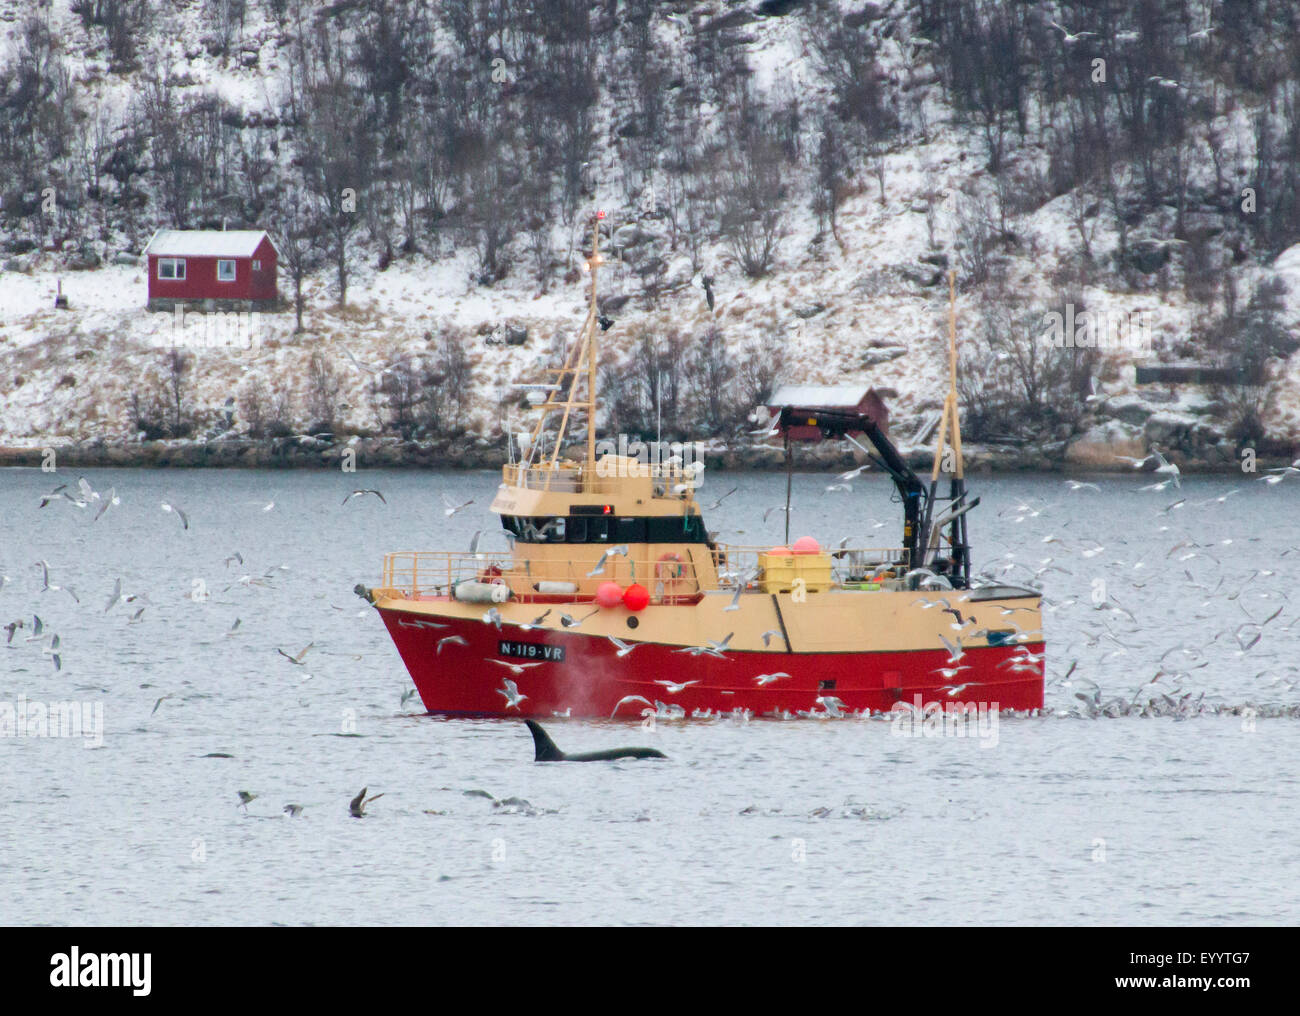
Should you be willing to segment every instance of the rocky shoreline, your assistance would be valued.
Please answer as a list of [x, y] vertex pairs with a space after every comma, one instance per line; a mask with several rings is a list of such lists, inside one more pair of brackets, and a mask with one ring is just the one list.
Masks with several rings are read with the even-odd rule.
[[[116, 444], [99, 441], [38, 447], [0, 447], [0, 467], [41, 467], [52, 451], [59, 468], [186, 468], [339, 469], [349, 465], [357, 469], [396, 468], [442, 470], [497, 470], [507, 459], [503, 444], [480, 438], [422, 442], [390, 437], [335, 440], [300, 435], [260, 440], [243, 438], [206, 441], [146, 441]], [[1046, 472], [1077, 473], [1132, 472], [1132, 466], [1118, 456], [1140, 457], [1147, 452], [1139, 443], [1085, 437], [1028, 446], [967, 444], [964, 449], [967, 472]], [[784, 471], [784, 460], [780, 448], [750, 448], [708, 449], [703, 457], [708, 469], [734, 471]], [[840, 446], [800, 446], [795, 449], [794, 467], [797, 472], [827, 472], [855, 468], [862, 460]], [[1232, 474], [1242, 471], [1242, 459], [1234, 448], [1213, 443], [1202, 456], [1170, 455], [1183, 472]], [[910, 466], [923, 474], [932, 468], [933, 454], [928, 448], [903, 452]], [[1291, 457], [1259, 455], [1255, 469], [1289, 465]]]

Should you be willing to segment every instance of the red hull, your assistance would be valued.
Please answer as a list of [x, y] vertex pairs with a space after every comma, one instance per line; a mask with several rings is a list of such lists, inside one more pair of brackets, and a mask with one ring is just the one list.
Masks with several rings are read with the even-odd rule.
[[[838, 697], [847, 712], [888, 711], [898, 702], [959, 703], [1017, 710], [1039, 709], [1043, 704], [1042, 673], [1018, 672], [1003, 664], [1020, 652], [1015, 645], [967, 650], [960, 663], [968, 667], [954, 681], [965, 688], [952, 697], [944, 688], [955, 683], [935, 672], [950, 665], [945, 650], [847, 653], [727, 652], [724, 659], [680, 652], [669, 646], [644, 642], [622, 659], [606, 637], [554, 629], [526, 631], [507, 623], [498, 628], [478, 620], [422, 615], [419, 621], [436, 621], [440, 628], [428, 628], [400, 611], [378, 609], [428, 711], [449, 715], [610, 718], [621, 699], [635, 695], [683, 708], [689, 718], [696, 710], [729, 713], [740, 708], [757, 715], [824, 711], [818, 696]], [[515, 673], [493, 660], [503, 660], [502, 640], [563, 650], [563, 660], [548, 660]], [[502, 692], [507, 678], [526, 696], [517, 707], [509, 707]], [[635, 701], [618, 707], [617, 718], [639, 719], [645, 704]], [[755, 677], [776, 672], [791, 675], [759, 688]], [[656, 681], [697, 682], [674, 694]], [[455, 634], [466, 640], [466, 645], [446, 644], [439, 655], [437, 642]], [[1025, 645], [1035, 655], [1044, 651], [1042, 641]], [[536, 659], [514, 658], [516, 664], [536, 663]]]

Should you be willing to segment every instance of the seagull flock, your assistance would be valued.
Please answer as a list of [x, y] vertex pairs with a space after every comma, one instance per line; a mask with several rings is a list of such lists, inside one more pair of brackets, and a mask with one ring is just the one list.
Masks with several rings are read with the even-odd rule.
[[[1269, 518], [1270, 502], [1246, 510], [1246, 499], [1284, 497], [1300, 474], [1300, 461], [1250, 477], [1232, 489], [1202, 496], [1158, 447], [1142, 458], [1115, 457], [1153, 482], [1125, 483], [1123, 504], [1114, 505], [1114, 486], [1070, 478], [1061, 481], [1062, 498], [1022, 498], [996, 514], [1004, 551], [984, 556], [977, 584], [1015, 582], [1043, 590], [1042, 610], [1048, 633], [1021, 630], [1016, 617], [1028, 607], [982, 608], [979, 622], [952, 591], [930, 584], [922, 568], [914, 605], [947, 616], [935, 647], [946, 652], [945, 662], [934, 670], [943, 694], [954, 699], [970, 687], [968, 646], [988, 632], [984, 625], [1016, 629], [1014, 651], [1000, 665], [1013, 673], [1041, 673], [1051, 656], [1047, 712], [1068, 717], [1168, 716], [1179, 719], [1205, 714], [1300, 715], [1300, 706], [1289, 704], [1300, 679], [1288, 647], [1299, 634], [1300, 612], [1291, 606], [1285, 577], [1300, 546], [1290, 545], [1285, 532], [1266, 556], [1262, 535], [1238, 535], [1218, 517], [1224, 511]], [[51, 613], [88, 608], [60, 565], [41, 558], [29, 566], [38, 609], [0, 625], [7, 651], [40, 653], [58, 673], [68, 665], [68, 647], [47, 620]], [[124, 502], [113, 487], [101, 493], [83, 477], [40, 495], [38, 510], [62, 504], [99, 530]], [[661, 691], [623, 696], [610, 714], [668, 720], [688, 718], [687, 708], [672, 700], [700, 682], [659, 677], [648, 681]], [[764, 689], [791, 678], [782, 670], [742, 675], [744, 656], [731, 650], [732, 631], [673, 651], [735, 663], [738, 677]], [[528, 701], [528, 675], [545, 662], [485, 657], [504, 671], [498, 693], [509, 711]], [[138, 624], [154, 602], [144, 592], [131, 592], [117, 576], [99, 611]], [[573, 614], [551, 607], [520, 629], [579, 629], [600, 610]], [[274, 589], [285, 564], [233, 578], [220, 591]], [[778, 713], [784, 717], [837, 718], [855, 715], [834, 695], [820, 694], [815, 709]], [[302, 647], [271, 647], [288, 666], [305, 672], [310, 652], [327, 653], [313, 641]], [[1240, 695], [1204, 681], [1228, 667], [1253, 675]], [[156, 508], [178, 520], [177, 539], [192, 531], [192, 515], [171, 499]], [[342, 509], [368, 498], [385, 507], [389, 499], [376, 488], [356, 488], [342, 497]], [[866, 465], [836, 475], [826, 492], [848, 493]], [[467, 650], [471, 642], [458, 634], [435, 639], [435, 654]], [[619, 660], [633, 654], [643, 643], [602, 635]], [[170, 691], [153, 699], [150, 717], [185, 700]], [[347, 806], [358, 819], [373, 799], [364, 788]], [[627, 546], [609, 547], [590, 575], [600, 575], [611, 557], [628, 555]], [[735, 576], [736, 591], [725, 611], [736, 610], [749, 576]], [[245, 569], [245, 556], [236, 549], [224, 559], [224, 568]], [[0, 604], [16, 592], [9, 575], [0, 574]], [[494, 605], [480, 619], [501, 631], [504, 619]], [[446, 518], [470, 506], [441, 495]], [[732, 714], [695, 709], [690, 718], [719, 719]], [[245, 810], [259, 795], [240, 790], [237, 807]], [[446, 628], [435, 620], [408, 619], [406, 626]], [[1047, 638], [1049, 654], [1034, 653], [1026, 644]], [[761, 634], [765, 647], [783, 636], [774, 628]], [[244, 635], [238, 616], [223, 635]], [[296, 818], [305, 805], [287, 804], [283, 813]], [[255, 503], [264, 512], [276, 508], [275, 499]], [[401, 696], [402, 709], [415, 697], [408, 687]]]

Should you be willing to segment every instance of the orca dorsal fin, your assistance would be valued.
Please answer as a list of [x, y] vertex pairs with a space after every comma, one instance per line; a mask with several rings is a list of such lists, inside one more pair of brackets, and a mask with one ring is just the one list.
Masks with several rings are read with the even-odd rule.
[[564, 753], [560, 751], [539, 723], [529, 719], [525, 721], [533, 737], [535, 746], [535, 761], [561, 761], [565, 759]]

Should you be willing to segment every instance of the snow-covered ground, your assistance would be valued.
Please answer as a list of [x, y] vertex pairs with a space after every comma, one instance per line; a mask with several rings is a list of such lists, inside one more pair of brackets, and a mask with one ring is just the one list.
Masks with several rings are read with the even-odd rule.
[[[953, 258], [962, 193], [990, 194], [975, 133], [954, 123], [933, 89], [926, 94], [929, 141], [902, 144], [885, 158], [884, 203], [874, 177], [859, 166], [858, 184], [839, 211], [840, 246], [828, 236], [816, 245], [817, 223], [805, 194], [792, 199], [774, 271], [761, 280], [748, 280], [720, 242], [709, 244], [704, 261], [715, 277], [716, 309], [711, 316], [685, 253], [658, 245], [668, 263], [666, 292], [655, 310], [642, 310], [637, 277], [615, 259], [602, 276], [602, 293], [633, 295], [601, 342], [606, 358], [628, 357], [635, 326], [680, 329], [699, 342], [714, 323], [733, 349], [773, 326], [785, 335], [787, 380], [808, 383], [867, 382], [886, 391], [900, 434], [940, 401], [946, 388], [947, 284], [918, 281], [919, 258], [932, 253], [926, 209], [932, 201], [936, 247]], [[187, 402], [211, 418], [254, 378], [291, 398], [298, 426], [306, 427], [307, 366], [313, 352], [324, 352], [344, 383], [342, 426], [367, 433], [379, 427], [373, 377], [352, 363], [385, 364], [401, 353], [428, 356], [440, 328], [463, 328], [474, 376], [472, 427], [488, 435], [500, 427], [509, 383], [541, 381], [558, 336], [574, 336], [585, 308], [587, 277], [540, 292], [522, 267], [492, 288], [473, 284], [473, 255], [466, 249], [433, 260], [419, 254], [378, 271], [375, 252], [357, 244], [346, 308], [337, 308], [333, 272], [325, 267], [307, 283], [307, 332], [295, 336], [293, 310], [259, 316], [250, 348], [195, 347], [193, 333], [184, 342], [194, 358]], [[105, 268], [69, 272], [61, 255], [40, 252], [13, 258], [0, 279], [0, 445], [36, 446], [93, 440], [130, 441], [136, 437], [128, 412], [132, 394], [162, 377], [164, 354], [175, 336], [170, 316], [147, 314], [145, 268], [110, 263], [122, 250], [136, 255], [157, 222], [140, 223], [136, 235], [99, 244]], [[258, 4], [249, 4], [244, 33], [229, 59], [209, 56], [196, 34], [196, 5], [163, 4], [144, 66], [167, 68], [178, 88], [214, 91], [245, 112], [273, 116], [284, 87], [277, 32]], [[1056, 295], [1052, 273], [1079, 245], [1065, 194], [1016, 221], [1021, 247], [1009, 255], [1011, 285], [1025, 305], [1048, 307]], [[759, 88], [796, 95], [812, 110], [823, 98], [794, 18], [768, 18], [751, 26], [750, 62]], [[1086, 288], [1082, 294], [1090, 313], [1121, 316], [1142, 312], [1158, 351], [1187, 336], [1195, 311], [1176, 284], [1165, 293]], [[55, 0], [50, 15], [83, 86], [102, 112], [126, 108], [135, 82], [108, 74], [105, 54], [64, 0]], [[1300, 441], [1300, 355], [1278, 366], [1278, 394], [1264, 420], [1272, 436]], [[1102, 406], [1145, 404], [1150, 394], [1135, 386], [1132, 365], [1156, 353], [1121, 348], [1107, 353], [1118, 369], [1107, 370], [1096, 401]], [[1273, 268], [1242, 269], [1240, 291], [1273, 273], [1290, 282], [1287, 327], [1300, 331], [1300, 251], [1299, 246], [1284, 253]], [[596, 204], [607, 209], [613, 229], [635, 218], [644, 230], [664, 237], [663, 222], [622, 207], [615, 186], [600, 184]], [[1204, 420], [1204, 394], [1191, 389], [1148, 405], [1168, 417]], [[0, 0], [0, 60], [14, 51], [26, 0]], [[961, 342], [976, 342], [980, 323], [975, 298], [963, 293], [957, 302]], [[530, 330], [526, 346], [506, 346], [492, 340], [503, 324]], [[881, 51], [896, 74], [909, 72], [903, 46], [894, 43]], [[1113, 249], [1115, 238], [1099, 225], [1091, 241], [1099, 252]], [[70, 308], [56, 311], [53, 298], [60, 283]], [[1239, 130], [1249, 122], [1243, 110], [1225, 128]], [[612, 154], [597, 155], [612, 181]], [[280, 294], [292, 296], [282, 267]]]

